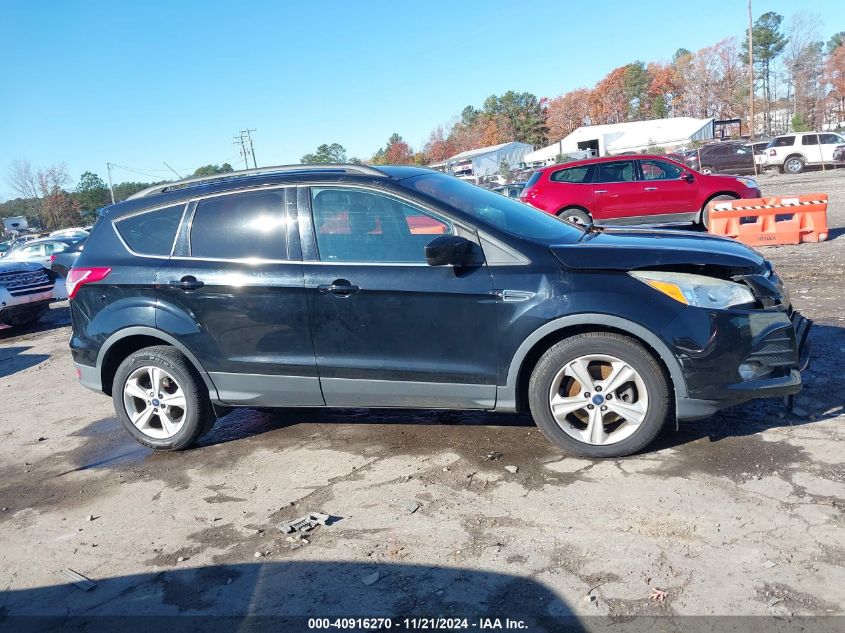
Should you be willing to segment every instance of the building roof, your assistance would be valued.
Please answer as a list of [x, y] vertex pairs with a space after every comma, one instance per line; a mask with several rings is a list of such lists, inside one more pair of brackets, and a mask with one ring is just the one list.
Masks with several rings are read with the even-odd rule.
[[482, 155], [495, 152], [508, 146], [513, 144], [522, 145], [530, 147], [530, 144], [515, 141], [511, 141], [495, 145], [469, 150], [459, 153], [449, 158], [448, 162], [459, 160], [467, 160]]
[[[558, 142], [530, 153], [525, 158], [525, 162], [536, 162], [554, 158], [561, 150], [565, 153], [573, 151], [579, 141], [594, 139], [603, 139], [604, 153], [618, 153], [646, 148], [650, 145], [677, 144], [688, 141], [698, 136], [713, 122], [713, 118], [701, 119], [689, 117], [670, 118], [586, 126], [578, 128]], [[711, 138], [708, 134], [701, 138]]]

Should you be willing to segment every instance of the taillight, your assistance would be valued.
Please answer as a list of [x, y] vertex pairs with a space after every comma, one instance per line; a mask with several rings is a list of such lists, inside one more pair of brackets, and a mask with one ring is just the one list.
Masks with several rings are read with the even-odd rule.
[[769, 155], [772, 156], [776, 156], [776, 150], [772, 148], [772, 149], [769, 150]]
[[55, 260], [56, 256], [54, 255], [50, 255], [50, 261], [52, 264]]
[[81, 287], [85, 284], [102, 280], [111, 272], [111, 268], [101, 267], [93, 267], [89, 268], [73, 268], [68, 272], [65, 283], [68, 299], [73, 299]]

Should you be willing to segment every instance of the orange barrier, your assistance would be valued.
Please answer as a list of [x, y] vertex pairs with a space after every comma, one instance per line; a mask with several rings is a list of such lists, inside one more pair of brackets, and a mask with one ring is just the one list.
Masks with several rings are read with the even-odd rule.
[[731, 237], [750, 246], [796, 244], [804, 242], [818, 242], [826, 240], [828, 236], [827, 215], [828, 194], [815, 193], [792, 196], [778, 196], [756, 199], [724, 200], [711, 202], [708, 206], [708, 230], [711, 234]]

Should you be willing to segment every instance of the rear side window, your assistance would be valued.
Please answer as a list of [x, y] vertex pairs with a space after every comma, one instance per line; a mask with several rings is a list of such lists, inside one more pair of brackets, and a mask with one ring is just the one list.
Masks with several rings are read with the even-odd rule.
[[802, 145], [818, 145], [818, 137], [815, 135], [806, 135], [802, 137]]
[[233, 194], [199, 201], [192, 221], [191, 236], [191, 253], [192, 257], [223, 259], [287, 259], [286, 236], [286, 226], [283, 204], [284, 191], [272, 191]]
[[591, 180], [592, 165], [582, 165], [584, 166], [573, 167], [560, 170], [555, 172], [550, 176], [550, 180], [557, 182], [575, 183], [578, 184], [592, 181]]
[[526, 189], [532, 186], [542, 177], [542, 172], [536, 170], [530, 177], [526, 183]]
[[795, 140], [795, 136], [781, 136], [771, 140], [768, 147], [781, 147], [792, 146]]
[[120, 235], [132, 251], [142, 255], [154, 255], [163, 256], [170, 255], [185, 205], [180, 204], [134, 215], [126, 218], [117, 220], [115, 225]]
[[594, 182], [601, 183], [628, 182], [636, 180], [633, 161], [619, 161], [617, 162], [602, 162], [597, 165], [597, 173]]

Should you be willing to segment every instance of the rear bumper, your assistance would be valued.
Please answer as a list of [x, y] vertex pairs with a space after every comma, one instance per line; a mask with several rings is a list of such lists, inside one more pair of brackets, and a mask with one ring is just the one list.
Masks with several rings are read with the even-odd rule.
[[80, 382], [83, 386], [99, 393], [103, 393], [100, 372], [97, 367], [93, 367], [76, 362], [74, 362], [75, 369]]

